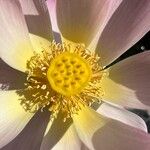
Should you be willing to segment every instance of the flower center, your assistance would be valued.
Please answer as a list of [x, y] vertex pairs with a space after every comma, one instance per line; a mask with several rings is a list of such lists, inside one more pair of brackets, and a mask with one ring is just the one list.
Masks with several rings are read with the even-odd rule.
[[70, 117], [77, 112], [81, 108], [81, 104], [91, 106], [91, 104], [100, 102], [103, 95], [103, 91], [101, 87], [101, 81], [105, 74], [101, 67], [99, 62], [100, 58], [93, 52], [91, 52], [84, 47], [86, 46], [79, 44], [74, 45], [68, 44], [57, 44], [53, 41], [49, 46], [49, 50], [45, 49], [40, 53], [36, 53], [27, 63], [27, 79], [25, 85], [25, 89], [16, 91], [20, 96], [20, 102], [23, 107], [26, 111], [35, 112], [41, 108], [41, 112], [46, 106], [51, 113], [51, 120], [57, 117], [58, 112], [61, 112], [63, 115], [65, 120]]
[[47, 77], [49, 81], [52, 88], [59, 93], [66, 96], [69, 96], [77, 94], [82, 91], [82, 90], [88, 83], [90, 79], [91, 75], [91, 70], [89, 66], [83, 58], [76, 54], [74, 54], [67, 52], [65, 52], [53, 59], [47, 73]]

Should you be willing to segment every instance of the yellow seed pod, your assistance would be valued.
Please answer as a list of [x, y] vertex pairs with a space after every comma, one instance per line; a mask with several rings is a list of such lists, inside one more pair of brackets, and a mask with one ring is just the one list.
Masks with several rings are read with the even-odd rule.
[[53, 90], [54, 90], [61, 94], [67, 96], [71, 96], [80, 93], [82, 89], [86, 86], [91, 77], [91, 69], [89, 65], [84, 58], [80, 57], [79, 55], [68, 52], [64, 52], [53, 59], [47, 72], [47, 77]]

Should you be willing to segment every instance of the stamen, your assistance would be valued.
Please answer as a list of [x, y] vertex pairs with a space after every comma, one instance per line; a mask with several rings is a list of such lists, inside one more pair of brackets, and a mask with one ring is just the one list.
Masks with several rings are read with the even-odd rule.
[[35, 53], [33, 57], [27, 62], [27, 82], [25, 83], [26, 89], [17, 91], [17, 93], [21, 96], [20, 100], [22, 105], [25, 110], [31, 112], [35, 112], [39, 109], [43, 110], [46, 107], [48, 107], [52, 114], [52, 119], [56, 118], [59, 111], [61, 111], [64, 115], [64, 122], [68, 118], [72, 117], [72, 115], [77, 113], [81, 109], [80, 104], [89, 106], [93, 103], [97, 103], [101, 101], [101, 97], [102, 97], [104, 93], [101, 87], [101, 81], [105, 74], [105, 73], [99, 65], [100, 58], [98, 56], [86, 49], [84, 45], [78, 44], [76, 46], [69, 44], [57, 44], [54, 42], [52, 42], [48, 50], [44, 50], [40, 53]]

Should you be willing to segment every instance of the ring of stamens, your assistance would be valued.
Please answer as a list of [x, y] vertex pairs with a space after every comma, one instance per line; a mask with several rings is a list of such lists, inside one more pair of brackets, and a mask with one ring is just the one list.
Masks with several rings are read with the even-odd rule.
[[[51, 112], [51, 119], [56, 118], [58, 113], [59, 112], [63, 113], [64, 121], [80, 110], [81, 103], [89, 106], [93, 103], [101, 101], [101, 97], [102, 97], [104, 93], [101, 87], [101, 79], [105, 76], [105, 72], [103, 71], [101, 66], [99, 65], [100, 59], [98, 56], [86, 49], [84, 45], [79, 44], [75, 45], [68, 44], [62, 43], [64, 44], [57, 44], [54, 42], [52, 42], [48, 49], [43, 49], [42, 53], [37, 53], [28, 61], [27, 66], [27, 80], [25, 84], [26, 88], [22, 90], [18, 90], [17, 93], [21, 96], [20, 100], [21, 104], [25, 110], [31, 112], [35, 112], [39, 109], [43, 110], [46, 106]], [[63, 59], [67, 57], [67, 60]]]

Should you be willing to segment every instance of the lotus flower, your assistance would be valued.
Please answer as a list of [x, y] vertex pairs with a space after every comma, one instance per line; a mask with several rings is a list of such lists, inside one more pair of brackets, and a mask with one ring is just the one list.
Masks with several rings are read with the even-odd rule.
[[150, 0], [83, 0], [48, 0], [46, 3], [45, 0], [0, 0], [0, 54], [1, 58], [4, 62], [1, 61], [0, 72], [1, 84], [11, 81], [8, 88], [0, 91], [0, 144], [1, 150], [83, 150], [87, 149], [92, 150], [148, 150], [150, 147], [150, 137], [147, 132], [147, 128], [143, 120], [138, 116], [124, 108], [130, 108], [149, 109], [150, 101], [150, 83], [149, 79], [150, 69], [150, 52], [148, 51], [130, 57], [110, 67], [106, 67], [144, 36], [149, 31], [150, 25]]

